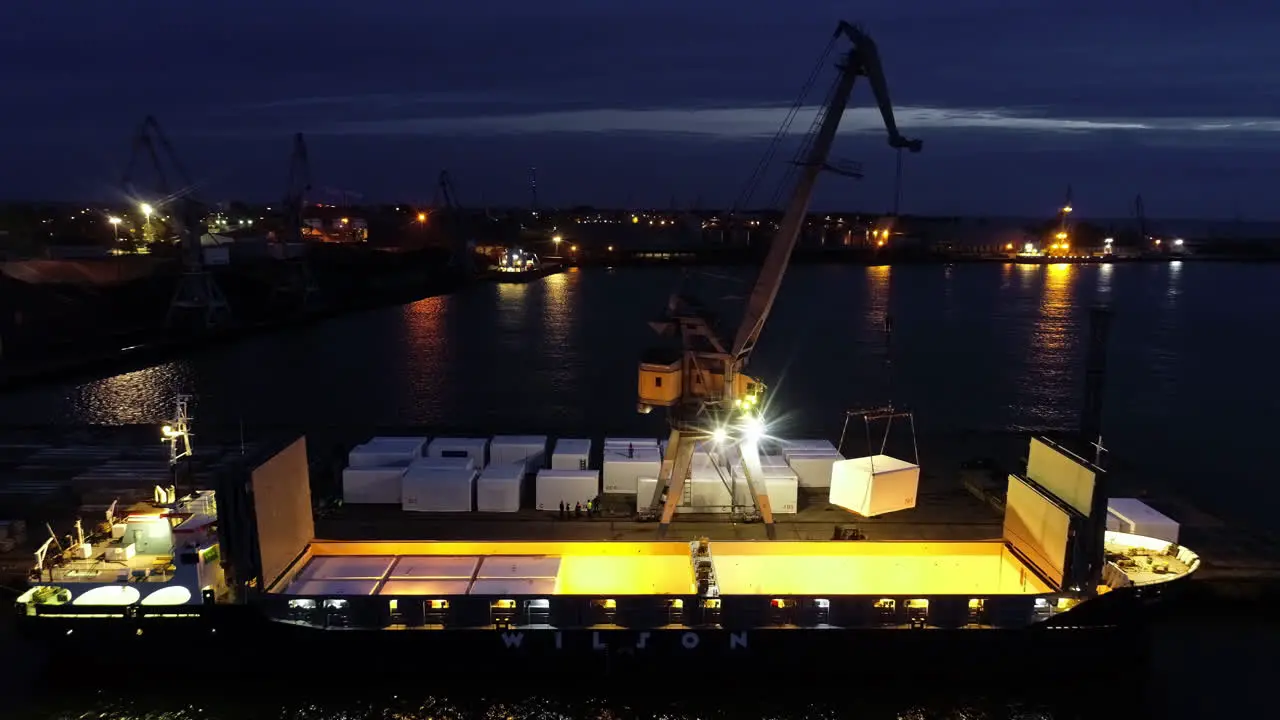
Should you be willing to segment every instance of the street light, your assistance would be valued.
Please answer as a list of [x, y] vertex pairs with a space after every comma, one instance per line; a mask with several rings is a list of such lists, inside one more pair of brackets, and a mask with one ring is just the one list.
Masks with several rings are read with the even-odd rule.
[[154, 232], [150, 222], [150, 218], [154, 212], [154, 208], [150, 205], [146, 203], [141, 203], [140, 209], [144, 216], [144, 241], [149, 242], [154, 242]]
[[420, 212], [417, 216], [417, 221], [420, 223], [425, 223], [427, 216], [425, 212]]
[[108, 222], [112, 225], [113, 229], [114, 240], [118, 243], [118, 227], [122, 219], [114, 216], [109, 218]]

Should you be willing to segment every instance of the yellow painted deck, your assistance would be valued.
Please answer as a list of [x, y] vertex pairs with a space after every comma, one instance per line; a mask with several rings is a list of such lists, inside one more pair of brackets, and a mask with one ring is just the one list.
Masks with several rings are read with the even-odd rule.
[[[689, 545], [683, 542], [381, 542], [318, 541], [311, 544], [301, 562], [275, 586], [274, 591], [301, 594], [415, 595], [430, 594], [585, 595], [602, 597], [636, 595], [689, 595], [695, 592]], [[1051, 589], [1023, 566], [1001, 541], [989, 542], [711, 542], [711, 550], [722, 595], [809, 596], [825, 597], [847, 595], [907, 596], [963, 595], [976, 596], [1049, 593]]]

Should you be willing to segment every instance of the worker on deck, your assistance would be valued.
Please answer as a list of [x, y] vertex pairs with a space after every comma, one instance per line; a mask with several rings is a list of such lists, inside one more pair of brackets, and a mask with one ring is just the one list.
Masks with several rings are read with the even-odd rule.
[[574, 509], [574, 515], [575, 519], [581, 517], [582, 507], [581, 502], [576, 502]]

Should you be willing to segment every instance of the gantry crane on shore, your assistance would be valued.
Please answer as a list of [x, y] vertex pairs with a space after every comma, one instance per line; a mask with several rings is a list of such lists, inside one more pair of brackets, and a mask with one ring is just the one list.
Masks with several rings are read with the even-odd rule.
[[294, 137], [285, 197], [283, 202], [284, 224], [279, 243], [275, 246], [284, 265], [283, 271], [278, 277], [273, 289], [273, 296], [286, 298], [301, 309], [306, 309], [317, 292], [317, 286], [308, 257], [309, 246], [306, 242], [303, 231], [304, 222], [303, 213], [307, 193], [311, 191], [311, 172], [308, 152], [303, 133], [297, 133]]
[[775, 537], [773, 515], [760, 471], [757, 443], [768, 431], [761, 413], [762, 383], [742, 373], [771, 310], [804, 221], [818, 175], [828, 167], [828, 156], [838, 127], [857, 77], [868, 79], [887, 129], [890, 148], [919, 152], [922, 143], [899, 134], [875, 43], [856, 25], [840, 22], [820, 63], [824, 63], [839, 38], [847, 38], [854, 46], [845, 54], [827, 104], [814, 123], [790, 201], [745, 306], [744, 313], [731, 344], [725, 343], [713, 328], [713, 320], [699, 302], [678, 292], [671, 297], [664, 317], [651, 324], [661, 335], [678, 337], [682, 345], [678, 357], [648, 358], [639, 365], [638, 409], [644, 414], [656, 407], [668, 407], [671, 431], [649, 513], [659, 517], [659, 537], [664, 537], [681, 500], [697, 444], [707, 441], [741, 453], [752, 500], [771, 540]]
[[[230, 306], [205, 264], [201, 239], [206, 230], [207, 208], [193, 197], [194, 186], [167, 137], [154, 117], [146, 116], [134, 137], [133, 149], [122, 183], [126, 193], [133, 198], [138, 199], [134, 175], [139, 158], [145, 155], [150, 161], [156, 174], [157, 196], [151, 203], [142, 203], [141, 207], [148, 220], [155, 210], [168, 208], [170, 216], [175, 218], [180, 235], [179, 246], [182, 262], [182, 273], [170, 304], [166, 323], [172, 327], [183, 315], [198, 316], [207, 328], [231, 320]], [[182, 183], [178, 190], [171, 189], [169, 182], [172, 173]], [[172, 172], [165, 172], [166, 163]]]

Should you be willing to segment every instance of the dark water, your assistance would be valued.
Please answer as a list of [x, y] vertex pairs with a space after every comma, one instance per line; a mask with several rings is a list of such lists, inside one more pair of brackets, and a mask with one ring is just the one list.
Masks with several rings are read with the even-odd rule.
[[[838, 436], [846, 409], [895, 401], [914, 409], [925, 451], [930, 435], [1071, 428], [1077, 415], [1088, 307], [1106, 301], [1116, 310], [1104, 427], [1107, 446], [1148, 472], [1152, 486], [1168, 485], [1235, 512], [1260, 506], [1245, 500], [1261, 492], [1273, 498], [1265, 455], [1280, 407], [1280, 377], [1273, 365], [1280, 343], [1280, 266], [1177, 263], [1080, 266], [985, 265], [874, 267], [799, 266], [792, 269], [749, 369], [771, 385], [770, 413], [784, 435]], [[661, 432], [662, 417], [635, 415], [635, 358], [654, 338], [648, 326], [681, 276], [677, 270], [624, 269], [573, 272], [526, 285], [483, 285], [464, 293], [353, 315], [232, 346], [210, 349], [190, 358], [106, 379], [0, 396], [0, 417], [11, 423], [155, 423], [168, 417], [175, 392], [195, 393], [197, 421], [233, 426], [242, 419], [249, 433], [271, 426], [372, 428], [408, 425], [627, 434]], [[731, 303], [747, 291], [744, 273], [693, 273], [688, 278], [705, 298]], [[888, 311], [894, 316], [893, 369], [887, 370], [883, 320]]]
[[[1266, 455], [1280, 409], [1280, 378], [1273, 365], [1280, 342], [1280, 266], [1177, 263], [1115, 266], [794, 267], [750, 367], [771, 385], [770, 413], [783, 435], [836, 437], [846, 409], [894, 400], [915, 410], [922, 443], [964, 432], [1069, 429], [1076, 419], [1088, 307], [1106, 301], [1116, 310], [1104, 430], [1109, 448], [1144, 469], [1154, 489], [1166, 486], [1231, 514], [1263, 522], [1278, 499]], [[412, 425], [599, 434], [659, 433], [663, 419], [635, 415], [635, 357], [653, 338], [645, 322], [658, 312], [682, 273], [663, 270], [576, 271], [527, 285], [486, 285], [452, 296], [349, 316], [112, 378], [0, 396], [0, 422], [27, 425], [49, 423], [155, 423], [167, 418], [176, 391], [197, 394], [196, 421], [226, 426], [243, 420], [249, 433], [272, 426], [366, 428]], [[983, 699], [991, 689], [857, 705], [811, 706], [802, 701], [732, 711], [685, 704], [657, 707], [585, 700], [475, 700], [473, 688], [435, 697], [367, 698], [358, 703], [263, 700], [264, 704], [160, 707], [141, 699], [122, 704], [106, 698], [47, 716], [125, 718], [516, 718], [696, 717], [1027, 718], [1104, 717], [1111, 688], [1096, 688], [1081, 711], [1069, 703]], [[704, 297], [730, 301], [748, 290], [739, 273], [690, 273]], [[1178, 676], [1193, 658], [1208, 665], [1219, 649], [1197, 643], [1165, 671]], [[894, 316], [893, 369], [887, 370], [883, 320]], [[1191, 707], [1164, 697], [1161, 716]]]

